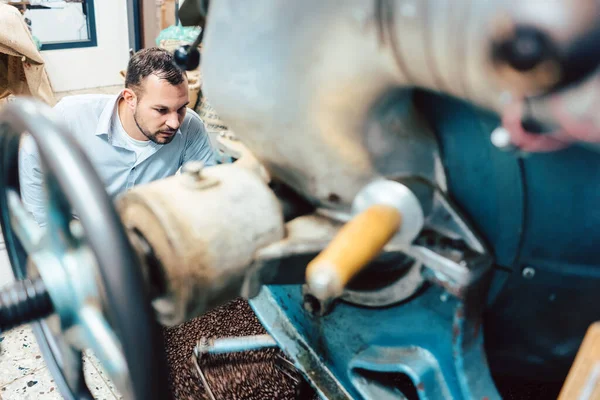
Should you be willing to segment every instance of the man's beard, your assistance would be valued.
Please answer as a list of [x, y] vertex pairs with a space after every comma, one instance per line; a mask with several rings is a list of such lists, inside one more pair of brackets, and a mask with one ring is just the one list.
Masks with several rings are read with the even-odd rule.
[[160, 139], [157, 137], [159, 133], [164, 131], [159, 131], [151, 134], [148, 130], [142, 128], [142, 127], [138, 120], [137, 115], [137, 109], [133, 115], [134, 121], [139, 130], [145, 136], [151, 141], [157, 144], [162, 145], [167, 144], [171, 142], [175, 136], [176, 131], [171, 135], [163, 139]]

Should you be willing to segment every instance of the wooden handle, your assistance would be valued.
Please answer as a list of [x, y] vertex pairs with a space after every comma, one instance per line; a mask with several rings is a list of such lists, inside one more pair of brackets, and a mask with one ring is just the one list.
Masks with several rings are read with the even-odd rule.
[[323, 282], [323, 277], [327, 277], [329, 290], [326, 296], [338, 296], [349, 281], [380, 253], [383, 248], [400, 228], [402, 219], [401, 213], [395, 207], [384, 205], [374, 205], [364, 211], [342, 227], [336, 236], [326, 248], [312, 261], [308, 265], [306, 272], [306, 279], [311, 290], [318, 286], [317, 282]]
[[558, 400], [585, 400], [600, 399], [600, 322], [596, 322], [590, 326], [585, 336], [559, 396]]

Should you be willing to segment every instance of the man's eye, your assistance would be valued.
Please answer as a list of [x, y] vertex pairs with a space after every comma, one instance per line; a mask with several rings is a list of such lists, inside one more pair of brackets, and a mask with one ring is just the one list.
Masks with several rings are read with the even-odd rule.
[[186, 107], [183, 107], [179, 109], [178, 112], [179, 113], [183, 113], [185, 111]]
[[156, 111], [162, 114], [166, 113], [167, 110], [165, 109], [155, 109]]

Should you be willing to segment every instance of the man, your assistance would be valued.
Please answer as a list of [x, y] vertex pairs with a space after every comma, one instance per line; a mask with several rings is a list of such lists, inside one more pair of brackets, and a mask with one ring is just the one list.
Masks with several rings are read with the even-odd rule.
[[[138, 184], [146, 183], [173, 175], [185, 162], [199, 160], [208, 166], [215, 164], [213, 150], [203, 123], [196, 113], [186, 108], [189, 102], [187, 77], [184, 72], [174, 65], [171, 53], [158, 48], [140, 50], [129, 61], [124, 89], [118, 96], [104, 95], [83, 95], [66, 97], [55, 106], [56, 115], [65, 123], [68, 130], [73, 133], [104, 182], [108, 193], [114, 197]], [[38, 151], [32, 137], [26, 137], [22, 143], [19, 159], [19, 170], [22, 200], [26, 208], [31, 212], [38, 224], [45, 225], [45, 219], [43, 179]]]

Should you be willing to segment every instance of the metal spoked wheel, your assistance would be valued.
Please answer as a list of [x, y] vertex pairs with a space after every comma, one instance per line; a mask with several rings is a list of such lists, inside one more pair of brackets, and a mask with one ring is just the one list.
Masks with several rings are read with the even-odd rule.
[[[124, 397], [147, 400], [169, 398], [166, 362], [161, 331], [154, 318], [145, 288], [141, 269], [124, 230], [100, 179], [73, 137], [61, 128], [47, 105], [31, 100], [19, 100], [5, 107], [0, 114], [0, 221], [10, 261], [16, 278], [22, 280], [29, 277], [43, 287], [49, 296], [49, 310], [54, 312], [55, 326], [41, 319], [49, 315], [29, 315], [30, 320], [21, 322], [32, 322], [34, 332], [48, 366], [62, 395], [67, 399], [92, 399], [83, 377], [81, 350], [88, 348], [92, 349]], [[22, 132], [28, 132], [37, 144], [44, 171], [43, 175], [47, 196], [44, 206], [48, 216], [46, 228], [40, 228], [25, 209], [19, 196], [18, 152]], [[22, 291], [34, 297], [33, 290]], [[73, 220], [72, 209], [79, 218]]]

